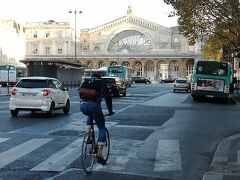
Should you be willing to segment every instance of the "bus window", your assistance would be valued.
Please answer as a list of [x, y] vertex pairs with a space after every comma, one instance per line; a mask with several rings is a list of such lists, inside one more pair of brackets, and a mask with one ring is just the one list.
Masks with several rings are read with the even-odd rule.
[[228, 67], [227, 63], [223, 63], [212, 61], [198, 61], [196, 71], [197, 74], [215, 75], [223, 76], [227, 76], [228, 71]]

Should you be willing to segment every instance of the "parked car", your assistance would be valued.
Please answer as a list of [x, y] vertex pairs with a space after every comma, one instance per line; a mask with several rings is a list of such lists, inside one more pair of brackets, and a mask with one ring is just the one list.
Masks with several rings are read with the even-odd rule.
[[132, 82], [135, 83], [142, 83], [149, 84], [152, 82], [148, 79], [143, 77], [132, 77]]
[[191, 86], [190, 88], [190, 83], [187, 79], [181, 78], [177, 78], [179, 79], [176, 79], [174, 83], [173, 92], [179, 91], [183, 91], [190, 92]]
[[167, 78], [159, 81], [161, 82], [159, 83], [172, 83], [177, 79], [175, 78]]
[[49, 117], [53, 117], [56, 111], [54, 110], [63, 109], [64, 114], [68, 114], [70, 109], [70, 99], [67, 88], [63, 87], [62, 83], [58, 80], [54, 78], [44, 77], [27, 77], [23, 78], [12, 88], [11, 93], [9, 108], [12, 116], [17, 116], [20, 111], [33, 111], [31, 112], [39, 111], [43, 111], [47, 113]]
[[114, 96], [120, 96], [122, 94], [124, 96], [126, 96], [126, 90], [127, 92], [126, 88], [127, 90], [125, 83], [118, 77], [110, 77], [106, 76], [101, 78], [103, 79], [103, 80], [107, 85], [109, 89], [109, 90], [113, 95]]

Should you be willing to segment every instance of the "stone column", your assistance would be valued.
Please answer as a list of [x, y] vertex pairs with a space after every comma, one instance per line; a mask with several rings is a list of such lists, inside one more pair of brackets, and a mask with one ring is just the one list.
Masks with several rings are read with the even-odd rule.
[[157, 81], [157, 63], [158, 65], [157, 59], [154, 59], [153, 63], [154, 65], [154, 71], [153, 76], [154, 76], [153, 80], [156, 81]]
[[145, 61], [141, 60], [142, 66], [142, 77], [145, 77]]

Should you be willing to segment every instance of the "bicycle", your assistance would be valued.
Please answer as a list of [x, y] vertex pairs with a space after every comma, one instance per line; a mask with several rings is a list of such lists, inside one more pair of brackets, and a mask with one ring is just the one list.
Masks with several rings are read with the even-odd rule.
[[[91, 128], [90, 133], [85, 133], [83, 140], [82, 147], [82, 159], [81, 157], [82, 165], [84, 170], [87, 174], [90, 173], [97, 158], [98, 148], [94, 130], [94, 125], [96, 125], [96, 124], [95, 120], [91, 126]], [[106, 163], [109, 157], [110, 149], [110, 138], [108, 129], [105, 126], [106, 130], [106, 139], [105, 146], [103, 149], [102, 154], [105, 160], [105, 164]], [[105, 114], [104, 117], [106, 116], [110, 116], [109, 114]]]

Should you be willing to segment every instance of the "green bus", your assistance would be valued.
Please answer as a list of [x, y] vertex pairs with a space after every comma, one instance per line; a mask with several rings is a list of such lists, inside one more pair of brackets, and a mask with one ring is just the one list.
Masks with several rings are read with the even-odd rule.
[[193, 100], [197, 100], [203, 97], [210, 98], [221, 99], [225, 101], [226, 103], [229, 99], [230, 91], [230, 86], [231, 88], [233, 74], [231, 64], [226, 62], [212, 61], [210, 61], [196, 60], [193, 67], [193, 72], [191, 84], [191, 95], [193, 99]]
[[131, 86], [132, 82], [132, 68], [130, 67], [119, 65], [112, 65], [108, 67], [108, 76], [113, 76], [118, 77], [123, 80], [125, 84], [127, 87]]

